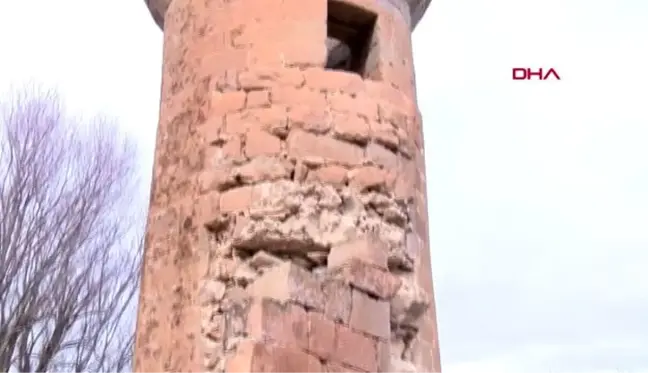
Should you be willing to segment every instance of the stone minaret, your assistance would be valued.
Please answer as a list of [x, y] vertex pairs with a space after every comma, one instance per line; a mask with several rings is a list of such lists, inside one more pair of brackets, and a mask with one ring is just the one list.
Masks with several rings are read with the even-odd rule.
[[165, 31], [160, 113], [137, 328], [134, 370], [153, 372], [350, 372], [440, 371], [428, 236], [421, 115], [417, 108], [410, 33], [426, 9], [430, 0], [147, 0], [155, 22]]

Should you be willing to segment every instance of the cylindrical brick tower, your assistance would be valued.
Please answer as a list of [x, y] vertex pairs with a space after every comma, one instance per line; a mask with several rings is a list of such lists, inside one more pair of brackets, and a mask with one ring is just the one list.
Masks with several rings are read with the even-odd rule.
[[148, 0], [148, 6], [157, 24], [164, 30], [164, 53], [161, 104], [137, 325], [134, 370], [152, 372], [343, 372], [440, 372], [440, 366], [428, 239], [421, 116], [417, 108], [410, 33], [429, 5], [429, 0]]

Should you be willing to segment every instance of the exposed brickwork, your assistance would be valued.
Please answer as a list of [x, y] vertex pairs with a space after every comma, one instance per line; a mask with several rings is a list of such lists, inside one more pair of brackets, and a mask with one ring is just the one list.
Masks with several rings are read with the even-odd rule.
[[410, 35], [412, 24], [421, 13], [418, 0], [346, 0], [377, 13], [377, 22], [365, 75], [325, 69], [327, 0], [190, 0], [169, 2], [158, 0], [156, 20], [164, 23], [165, 38], [162, 97], [139, 310], [135, 362], [135, 371], [238, 372], [311, 372], [440, 371], [428, 241], [421, 118], [416, 106]]

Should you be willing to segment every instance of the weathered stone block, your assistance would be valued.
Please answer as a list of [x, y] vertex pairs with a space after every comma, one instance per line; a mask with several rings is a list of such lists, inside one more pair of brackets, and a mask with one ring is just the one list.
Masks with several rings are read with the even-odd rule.
[[368, 235], [366, 236], [357, 238], [352, 240], [332, 247], [328, 257], [328, 267], [332, 269], [337, 268], [350, 263], [354, 258], [363, 262], [387, 270], [388, 246], [376, 235]]
[[326, 279], [322, 287], [322, 288], [325, 299], [325, 315], [330, 319], [336, 322], [347, 324], [349, 321], [351, 311], [352, 299], [352, 290], [344, 281], [332, 279]]
[[420, 320], [424, 315], [430, 305], [430, 300], [424, 289], [419, 286], [414, 279], [402, 279], [402, 284], [395, 295], [391, 300], [391, 320], [396, 325], [413, 327], [416, 328]]
[[376, 337], [381, 339], [386, 340], [390, 337], [390, 306], [388, 301], [375, 300], [360, 291], [354, 290], [352, 296], [352, 305], [349, 326], [353, 329]]
[[[220, 208], [221, 194], [217, 191], [212, 191], [202, 195], [199, 199], [199, 204], [196, 204], [196, 211], [195, 216], [197, 220], [197, 223], [201, 224], [207, 227], [211, 227], [215, 225], [215, 220], [217, 220], [220, 215]], [[167, 230], [168, 233], [171, 230]]]
[[400, 165], [405, 161], [402, 157], [381, 145], [375, 142], [371, 142], [366, 148], [366, 159], [375, 165], [381, 166], [388, 170], [398, 170]]
[[252, 202], [253, 190], [252, 186], [244, 186], [237, 188], [228, 190], [224, 192], [220, 196], [220, 210], [222, 213], [235, 212], [246, 210], [249, 208]]
[[256, 299], [251, 305], [247, 319], [246, 331], [249, 337], [261, 342], [267, 343], [272, 342], [280, 345], [292, 347], [301, 347], [306, 348], [308, 344], [307, 327], [308, 329], [308, 320], [306, 311], [295, 305], [283, 305], [269, 298]]
[[286, 162], [276, 157], [271, 157], [262, 155], [254, 158], [247, 163], [236, 168], [230, 173], [231, 176], [225, 181], [231, 183], [235, 181], [235, 180], [245, 184], [251, 184], [263, 182], [280, 180], [289, 178], [291, 171], [292, 171], [290, 165]]
[[225, 325], [224, 328], [225, 333], [224, 340], [226, 344], [230, 344], [246, 334], [246, 321], [249, 313], [250, 305], [249, 299], [226, 299], [221, 306], [223, 312]]
[[340, 362], [363, 371], [370, 372], [374, 372], [378, 369], [377, 358], [377, 345], [375, 340], [369, 337], [355, 331], [343, 325], [337, 324], [336, 329], [337, 340], [335, 352], [331, 360], [334, 362]]
[[238, 265], [233, 275], [233, 279], [236, 284], [244, 288], [254, 281], [258, 276], [257, 272], [246, 263]]
[[249, 293], [244, 289], [238, 286], [234, 286], [227, 289], [223, 298], [220, 305], [220, 309], [225, 312], [229, 312], [230, 310], [235, 309], [241, 310], [239, 313], [247, 315], [247, 311], [251, 302], [251, 298]]
[[349, 186], [357, 189], [362, 192], [369, 190], [377, 190], [384, 191], [386, 188], [388, 175], [386, 171], [374, 166], [366, 166], [351, 170], [348, 174]]
[[224, 297], [226, 290], [226, 284], [221, 281], [213, 280], [207, 280], [203, 282], [203, 283], [199, 293], [201, 305], [205, 306], [217, 304]]
[[247, 94], [246, 108], [251, 109], [261, 107], [270, 107], [270, 95], [269, 91], [252, 91]]
[[258, 251], [253, 257], [248, 260], [248, 265], [252, 268], [262, 273], [263, 272], [272, 267], [282, 264], [284, 261], [281, 259], [264, 251]]
[[305, 160], [315, 164], [322, 164], [327, 162], [331, 162], [343, 165], [356, 165], [362, 162], [364, 151], [361, 147], [350, 143], [334, 139], [327, 136], [319, 136], [300, 130], [292, 130], [287, 139], [288, 153], [292, 158]]
[[235, 112], [242, 110], [245, 106], [246, 96], [245, 92], [241, 91], [236, 91], [232, 92], [215, 92], [212, 98], [210, 113], [212, 115], [222, 115]]
[[225, 367], [225, 371], [229, 373], [236, 373], [251, 372], [253, 360], [256, 354], [257, 354], [256, 349], [257, 342], [251, 341], [242, 341], [237, 347], [236, 351], [230, 356], [227, 359]]
[[249, 91], [267, 89], [280, 86], [301, 87], [304, 82], [304, 77], [301, 71], [297, 69], [276, 68], [262, 67], [255, 67], [255, 68], [241, 72], [238, 78], [241, 88]]
[[330, 92], [341, 92], [351, 94], [358, 93], [364, 89], [364, 85], [360, 76], [351, 72], [341, 71], [326, 70], [319, 68], [309, 68], [304, 71], [304, 74], [306, 85], [312, 89], [320, 90]]
[[370, 124], [372, 138], [379, 144], [380, 144], [391, 150], [399, 149], [400, 143], [401, 142], [398, 133], [397, 128], [394, 128], [390, 123], [386, 123], [382, 122], [372, 121]]
[[369, 120], [376, 120], [378, 117], [378, 109], [377, 102], [365, 95], [361, 94], [353, 96], [347, 94], [337, 93], [339, 94], [333, 93], [328, 96], [329, 103], [333, 111], [355, 115], [359, 115]]
[[228, 358], [225, 371], [229, 373], [268, 372], [322, 372], [323, 368], [318, 359], [296, 348], [280, 346], [270, 345], [250, 340], [247, 340], [240, 343], [236, 351], [232, 356]]
[[387, 341], [379, 341], [377, 345], [378, 363], [378, 372], [392, 372], [390, 369], [390, 363], [392, 352], [390, 347], [390, 343]]
[[335, 347], [336, 329], [335, 323], [322, 314], [314, 312], [309, 312], [307, 317], [308, 319], [308, 350], [313, 354], [322, 359], [328, 359], [334, 352]]
[[262, 275], [250, 286], [249, 291], [252, 296], [257, 297], [266, 297], [274, 299], [282, 303], [293, 302], [308, 308], [320, 311], [324, 311], [326, 302], [322, 291], [320, 282], [315, 279], [308, 271], [290, 262], [286, 262], [270, 269]]
[[289, 120], [289, 125], [291, 129], [299, 129], [316, 134], [324, 134], [330, 130], [331, 126], [330, 113], [324, 109], [317, 110], [315, 108], [303, 105], [294, 105], [289, 108], [288, 116]]
[[391, 299], [397, 292], [401, 285], [401, 280], [389, 272], [382, 270], [354, 258], [343, 266], [339, 267], [332, 271], [332, 275], [336, 278], [342, 279], [354, 287], [380, 299]]
[[365, 144], [368, 142], [370, 135], [370, 129], [366, 119], [357, 115], [341, 114], [337, 114], [333, 116], [333, 132], [335, 137], [339, 139], [354, 143]]
[[340, 166], [331, 165], [333, 166], [324, 166], [310, 172], [309, 173], [307, 179], [309, 181], [318, 181], [323, 183], [327, 183], [335, 186], [340, 187], [344, 186], [347, 180], [347, 169]]
[[212, 310], [213, 311], [203, 310], [204, 314], [201, 321], [201, 331], [207, 338], [209, 340], [218, 344], [220, 344], [217, 347], [222, 349], [226, 330], [226, 324], [224, 316]]
[[321, 92], [309, 88], [311, 87], [298, 89], [287, 87], [280, 87], [272, 90], [272, 100], [273, 104], [276, 104], [288, 106], [305, 106], [317, 111], [323, 111], [326, 107], [326, 102], [325, 95]]
[[245, 136], [245, 154], [250, 158], [262, 155], [269, 155], [267, 156], [277, 155], [281, 150], [281, 140], [275, 136], [272, 135], [267, 132], [257, 129], [251, 129]]

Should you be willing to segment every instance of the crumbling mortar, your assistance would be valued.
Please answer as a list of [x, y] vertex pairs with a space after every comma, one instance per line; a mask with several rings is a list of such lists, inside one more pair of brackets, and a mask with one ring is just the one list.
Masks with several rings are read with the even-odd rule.
[[[229, 254], [212, 256], [211, 260], [220, 260], [224, 257], [228, 257], [236, 263], [235, 268], [239, 268], [252, 258], [253, 254], [265, 250], [277, 250], [272, 245], [271, 241], [264, 244], [260, 243], [251, 247], [239, 246], [235, 245], [234, 221], [238, 218], [246, 220], [248, 224], [253, 224], [254, 218], [259, 222], [275, 221], [284, 223], [293, 219], [299, 220], [301, 216], [320, 217], [323, 212], [335, 213], [338, 220], [346, 214], [355, 214], [356, 218], [351, 220], [355, 230], [360, 231], [373, 231], [379, 234], [384, 233], [384, 227], [392, 225], [381, 219], [374, 222], [377, 217], [368, 215], [369, 211], [376, 209], [371, 204], [371, 198], [367, 197], [363, 200], [362, 196], [380, 195], [386, 198], [385, 205], [391, 204], [408, 216], [410, 211], [401, 211], [408, 206], [391, 199], [384, 190], [379, 192], [371, 191], [363, 194], [352, 188], [346, 187], [339, 191], [329, 188], [319, 183], [311, 183], [299, 184], [288, 182], [278, 182], [284, 184], [279, 190], [284, 194], [265, 193], [265, 197], [255, 202], [257, 205], [270, 207], [274, 204], [283, 204], [291, 199], [286, 196], [300, 197], [294, 201], [303, 201], [292, 204], [292, 208], [286, 209], [286, 216], [269, 216], [260, 210], [255, 218], [252, 205], [250, 211], [241, 215], [224, 214], [220, 219], [219, 225], [210, 227], [212, 234], [221, 247], [229, 247]], [[308, 256], [303, 254], [298, 247], [311, 246], [311, 251], [316, 242], [304, 242], [294, 248], [298, 251], [288, 250], [278, 255], [279, 259], [295, 261], [297, 257], [309, 262]], [[233, 337], [229, 337], [231, 327], [226, 333], [229, 341], [225, 347], [225, 351], [232, 351], [240, 339], [246, 336], [241, 332], [233, 332]], [[404, 349], [400, 355], [401, 360], [405, 358], [415, 337], [411, 333], [400, 336]], [[234, 278], [230, 278], [224, 283], [227, 289], [237, 288], [244, 292], [249, 283], [237, 282]], [[317, 265], [311, 262], [306, 268], [311, 271], [325, 266], [326, 262]], [[395, 226], [391, 229], [399, 229], [403, 232], [400, 245], [404, 245], [404, 238], [407, 230], [400, 227]], [[327, 252], [330, 248], [330, 243], [316, 250]], [[275, 190], [270, 186], [276, 183], [266, 183], [267, 191]], [[327, 271], [319, 271], [325, 275], [317, 275], [324, 281]], [[392, 271], [397, 274], [409, 273], [401, 270]], [[302, 239], [309, 236], [306, 232], [302, 232]], [[279, 235], [278, 241], [288, 239]], [[261, 237], [269, 237], [266, 231]], [[227, 313], [224, 308], [219, 312]], [[303, 210], [310, 209], [310, 214]], [[399, 326], [392, 325], [392, 329]]]

